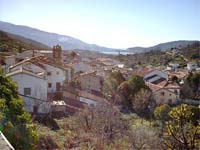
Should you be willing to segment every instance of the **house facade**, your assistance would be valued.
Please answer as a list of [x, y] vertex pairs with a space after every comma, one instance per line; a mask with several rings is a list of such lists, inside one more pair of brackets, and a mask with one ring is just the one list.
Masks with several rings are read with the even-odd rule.
[[62, 87], [64, 83], [64, 82], [66, 79], [71, 80], [70, 71], [66, 70], [60, 68], [45, 64], [46, 76], [46, 77], [48, 84], [48, 91], [49, 93], [53, 92], [53, 93], [62, 91]]
[[7, 76], [9, 76], [18, 84], [18, 88], [19, 94], [23, 97], [25, 104], [24, 104], [26, 109], [31, 113], [44, 114], [46, 114], [50, 112], [50, 105], [47, 101], [47, 80], [43, 77], [37, 75], [28, 71], [21, 69], [19, 70], [18, 70], [8, 73]]
[[103, 79], [102, 77], [97, 75], [95, 71], [94, 72], [88, 73], [84, 73], [82, 74], [78, 77], [77, 78], [78, 83], [80, 84], [81, 89], [89, 91], [95, 91], [100, 92], [102, 88], [103, 84]]
[[156, 99], [156, 103], [157, 105], [166, 104], [173, 104], [177, 102], [178, 99], [179, 101], [180, 95], [180, 91], [181, 87], [175, 82], [169, 81], [163, 80], [165, 81], [160, 82], [156, 84], [151, 84], [153, 83], [146, 82], [146, 85], [152, 90], [155, 101]]
[[18, 63], [14, 66], [10, 68], [10, 72], [11, 72], [22, 69], [33, 73], [38, 75], [39, 76], [43, 76], [47, 81], [47, 88], [49, 93], [53, 93], [58, 92], [62, 90], [62, 86], [65, 81], [70, 81], [71, 79], [71, 67], [69, 66], [63, 66], [62, 62], [55, 61], [53, 58], [51, 58], [43, 56], [39, 56], [37, 57], [33, 57], [25, 60]]
[[156, 104], [158, 105], [167, 104], [172, 104], [176, 103], [179, 97], [179, 95], [173, 92], [168, 89], [164, 88], [161, 88], [157, 90], [158, 91], [153, 92], [154, 99], [156, 100]]
[[191, 63], [187, 63], [187, 68], [189, 71], [196, 70], [198, 67], [197, 63], [189, 62]]

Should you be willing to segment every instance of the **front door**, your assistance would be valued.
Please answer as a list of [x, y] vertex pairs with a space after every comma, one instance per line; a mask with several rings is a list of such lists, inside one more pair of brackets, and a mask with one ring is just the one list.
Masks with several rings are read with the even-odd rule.
[[61, 86], [60, 82], [56, 82], [56, 91], [61, 91]]

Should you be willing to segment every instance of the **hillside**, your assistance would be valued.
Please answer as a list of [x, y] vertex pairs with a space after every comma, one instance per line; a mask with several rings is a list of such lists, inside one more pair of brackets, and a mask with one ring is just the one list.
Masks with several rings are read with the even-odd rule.
[[192, 42], [192, 44], [188, 44], [188, 45], [184, 47], [174, 48], [170, 48], [170, 49], [165, 51], [157, 50], [151, 50], [131, 55], [125, 55], [127, 56], [120, 55], [113, 58], [116, 58], [130, 67], [132, 67], [134, 68], [138, 66], [144, 66], [148, 65], [159, 66], [165, 66], [169, 64], [170, 63], [177, 63], [181, 65], [182, 66], [186, 66], [187, 62], [194, 61], [198, 63], [200, 63], [200, 42], [196, 41], [198, 42]]
[[132, 47], [127, 49], [127, 51], [136, 53], [141, 52], [147, 52], [153, 50], [158, 50], [165, 51], [169, 50], [173, 48], [179, 48], [179, 49], [189, 46], [187, 45], [191, 45], [196, 42], [198, 41], [181, 40], [177, 41], [173, 41], [164, 43], [161, 43], [157, 45], [149, 47]]
[[0, 32], [0, 52], [19, 52], [23, 50], [34, 49], [48, 49], [51, 48], [47, 46], [38, 42], [25, 38], [24, 37], [12, 34], [1, 31]]
[[16, 25], [9, 23], [0, 21], [0, 30], [14, 34], [16, 34], [22, 36], [26, 38], [32, 39], [32, 40], [40, 42], [51, 47], [54, 45], [58, 44], [62, 46], [62, 48], [67, 50], [80, 49], [84, 50], [101, 51], [114, 51], [115, 49], [108, 48], [100, 46], [93, 44], [89, 44], [84, 42], [80, 40], [66, 35], [62, 35], [54, 33], [51, 33], [32, 28], [26, 26]]

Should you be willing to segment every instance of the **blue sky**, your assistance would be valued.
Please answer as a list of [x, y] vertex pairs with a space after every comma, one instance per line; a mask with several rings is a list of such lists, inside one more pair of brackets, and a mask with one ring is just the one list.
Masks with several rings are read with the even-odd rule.
[[135, 46], [151, 46], [159, 43], [176, 40], [200, 40], [200, 0], [0, 0], [0, 20], [20, 25], [25, 25], [47, 31], [72, 36], [86, 42], [114, 48], [125, 48]]

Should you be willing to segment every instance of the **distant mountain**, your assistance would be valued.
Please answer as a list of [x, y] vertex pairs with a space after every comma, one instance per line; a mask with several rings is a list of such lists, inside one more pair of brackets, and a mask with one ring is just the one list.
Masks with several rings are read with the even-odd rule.
[[75, 38], [69, 36], [56, 34], [57, 33], [51, 33], [43, 31], [33, 28], [25, 26], [11, 24], [11, 23], [4, 22], [0, 21], [0, 30], [14, 34], [16, 34], [42, 43], [51, 47], [57, 44], [59, 44], [61, 45], [63, 49], [67, 50], [80, 49], [84, 50], [101, 51], [114, 51], [118, 49], [113, 49], [100, 46], [93, 44], [89, 44]]
[[18, 52], [23, 50], [36, 49], [47, 49], [51, 48], [43, 44], [30, 39], [25, 38], [21, 36], [12, 34], [2, 31], [0, 31], [0, 52]]
[[200, 41], [196, 41], [182, 40], [178, 40], [180, 41], [175, 41], [163, 43], [150, 47], [132, 47], [125, 50], [131, 52], [136, 53], [143, 52], [153, 50], [157, 50], [166, 51], [172, 49], [170, 48], [175, 48], [180, 49], [184, 47], [188, 47], [186, 46], [191, 45], [196, 42], [200, 42]]

